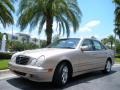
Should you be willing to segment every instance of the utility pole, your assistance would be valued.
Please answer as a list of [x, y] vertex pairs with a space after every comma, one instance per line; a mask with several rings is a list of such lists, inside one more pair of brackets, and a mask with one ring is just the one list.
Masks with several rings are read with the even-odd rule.
[[13, 46], [13, 24], [12, 26], [12, 32], [11, 43], [11, 49]]

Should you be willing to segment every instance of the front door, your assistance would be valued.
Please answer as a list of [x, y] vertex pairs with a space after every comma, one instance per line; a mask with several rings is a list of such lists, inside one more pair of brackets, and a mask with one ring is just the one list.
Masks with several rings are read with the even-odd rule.
[[79, 60], [80, 58], [79, 63], [79, 71], [84, 71], [89, 70], [94, 68], [94, 66], [93, 66], [95, 62], [95, 57], [94, 57], [96, 54], [94, 51], [92, 40], [86, 39], [84, 40], [83, 41], [81, 45], [82, 46], [88, 46], [89, 48], [89, 49], [85, 51], [81, 51], [80, 53]]

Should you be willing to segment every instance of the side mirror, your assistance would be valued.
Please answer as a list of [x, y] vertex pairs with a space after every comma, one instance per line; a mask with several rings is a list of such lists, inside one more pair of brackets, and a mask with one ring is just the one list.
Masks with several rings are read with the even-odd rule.
[[90, 50], [89, 46], [81, 46], [81, 51], [89, 51]]

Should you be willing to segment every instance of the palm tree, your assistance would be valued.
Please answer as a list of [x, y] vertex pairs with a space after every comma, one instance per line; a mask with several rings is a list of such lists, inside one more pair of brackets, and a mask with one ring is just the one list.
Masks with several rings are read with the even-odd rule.
[[13, 5], [13, 0], [0, 0], [0, 21], [5, 29], [6, 25], [9, 25], [14, 23], [13, 17], [11, 11], [14, 12], [15, 11]]
[[78, 0], [21, 0], [20, 4], [19, 13], [20, 16], [18, 22], [19, 27], [20, 25], [21, 30], [24, 30], [29, 24], [30, 26], [30, 31], [34, 29], [37, 26], [39, 26], [38, 31], [39, 35], [43, 29], [43, 26], [46, 24], [45, 32], [47, 37], [47, 45], [51, 43], [53, 30], [53, 22], [56, 21], [57, 26], [57, 30], [59, 30], [59, 34], [61, 34], [61, 31], [63, 34], [66, 33], [68, 38], [70, 34], [70, 27], [73, 26], [74, 33], [75, 32], [77, 31], [79, 27], [79, 23], [81, 16], [81, 12], [78, 6], [77, 1]]
[[111, 36], [108, 36], [108, 42], [110, 42], [110, 46], [112, 50], [113, 48], [113, 44], [115, 43], [115, 39], [113, 35], [109, 35]]
[[114, 33], [118, 35], [118, 36], [120, 40], [120, 0], [113, 0], [113, 2], [114, 2], [116, 7], [114, 12], [115, 14], [115, 26]]
[[108, 37], [101, 40], [101, 42], [105, 45], [110, 46], [111, 49], [113, 49], [113, 45], [115, 44], [115, 37], [112, 35], [108, 36]]
[[55, 35], [54, 37], [53, 35], [53, 40], [51, 41], [55, 42], [60, 39], [60, 36], [59, 35]]
[[100, 41], [105, 45], [108, 44], [108, 38], [104, 38]]

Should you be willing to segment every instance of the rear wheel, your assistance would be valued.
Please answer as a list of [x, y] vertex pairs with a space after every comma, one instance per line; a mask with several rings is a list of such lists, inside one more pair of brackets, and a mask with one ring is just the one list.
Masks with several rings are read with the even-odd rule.
[[69, 69], [67, 64], [65, 63], [60, 64], [57, 68], [56, 68], [53, 79], [53, 83], [55, 87], [59, 87], [64, 86], [67, 82], [69, 78]]
[[112, 64], [111, 64], [110, 60], [107, 60], [105, 67], [103, 71], [103, 73], [110, 73], [111, 71]]

